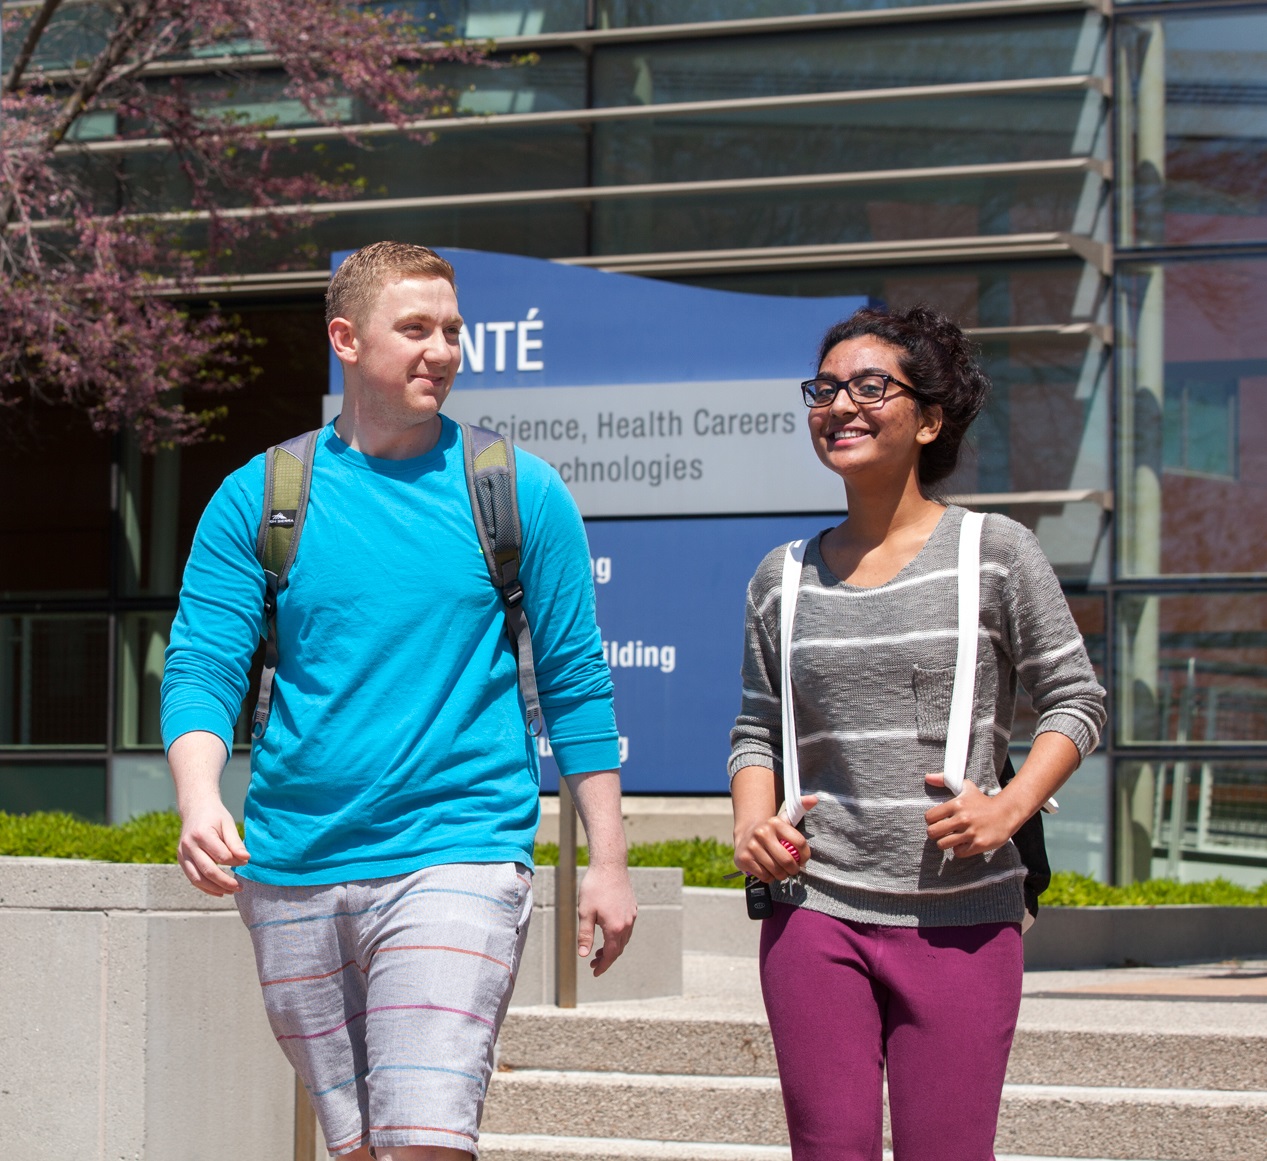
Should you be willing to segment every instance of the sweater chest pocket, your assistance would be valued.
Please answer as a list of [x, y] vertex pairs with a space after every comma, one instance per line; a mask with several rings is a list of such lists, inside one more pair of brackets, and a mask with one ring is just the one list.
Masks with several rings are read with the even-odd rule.
[[[912, 674], [912, 685], [915, 696], [918, 740], [925, 742], [946, 742], [947, 736], [956, 667], [938, 668], [926, 668], [915, 664]], [[983, 661], [977, 663], [974, 693], [974, 721], [981, 716], [981, 707], [993, 704], [992, 688], [997, 679], [994, 667]]]

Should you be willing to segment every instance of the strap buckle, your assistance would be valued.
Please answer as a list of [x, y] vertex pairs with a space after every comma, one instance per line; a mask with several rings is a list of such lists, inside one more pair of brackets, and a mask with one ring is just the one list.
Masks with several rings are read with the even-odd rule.
[[524, 590], [522, 585], [517, 579], [507, 583], [502, 589], [503, 601], [508, 608], [516, 608], [521, 604], [524, 596]]

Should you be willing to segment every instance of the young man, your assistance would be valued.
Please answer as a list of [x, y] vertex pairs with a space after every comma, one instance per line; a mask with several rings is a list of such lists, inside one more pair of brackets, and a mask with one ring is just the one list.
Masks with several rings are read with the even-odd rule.
[[[458, 370], [460, 319], [451, 265], [424, 247], [385, 242], [357, 251], [336, 272], [327, 295], [328, 334], [345, 376], [344, 411], [318, 438], [307, 515], [298, 554], [276, 609], [278, 661], [268, 728], [254, 746], [244, 845], [217, 789], [263, 624], [265, 577], [254, 550], [265, 490], [263, 455], [226, 479], [202, 517], [187, 567], [164, 675], [162, 725], [183, 821], [178, 860], [192, 884], [213, 896], [233, 893], [252, 937], [273, 1032], [309, 1090], [331, 1153], [380, 1161], [446, 1161], [474, 1154], [495, 1039], [508, 1004], [531, 913], [531, 858], [538, 817], [537, 746], [528, 734], [501, 600], [483, 563], [464, 473], [461, 430], [439, 414]], [[589, 955], [596, 924], [604, 935], [591, 967], [599, 975], [621, 954], [636, 918], [620, 812], [617, 744], [610, 681], [594, 616], [588, 548], [578, 511], [554, 470], [520, 451], [516, 461], [523, 540], [521, 568], [541, 703], [554, 752], [575, 798], [592, 852], [580, 899], [579, 955]]]

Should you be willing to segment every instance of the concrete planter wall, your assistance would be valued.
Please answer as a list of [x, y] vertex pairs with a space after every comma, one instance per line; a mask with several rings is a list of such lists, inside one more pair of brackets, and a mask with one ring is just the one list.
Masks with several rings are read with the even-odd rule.
[[[1025, 936], [1025, 965], [1030, 970], [1192, 962], [1267, 956], [1267, 907], [1222, 907], [1198, 905], [1144, 907], [1041, 907], [1038, 921]], [[683, 892], [687, 951], [727, 955], [757, 955], [760, 925], [748, 919], [740, 890], [687, 887]]]
[[[294, 1109], [292, 1075], [266, 1023], [249, 940], [231, 900], [211, 899], [190, 887], [177, 867], [117, 865], [71, 860], [0, 858], [0, 1133], [7, 1154], [29, 1161], [221, 1161], [226, 1157], [286, 1159], [293, 1155]], [[637, 935], [617, 967], [595, 982], [586, 969], [581, 972], [581, 999], [620, 999], [681, 993], [682, 904], [680, 870], [636, 869], [632, 872], [640, 908]], [[536, 875], [534, 917], [514, 1003], [553, 1001], [553, 872], [545, 867]]]
[[1267, 957], [1267, 907], [1225, 907], [1202, 905], [1161, 905], [1150, 907], [1040, 907], [1038, 920], [1025, 937], [1026, 967], [1035, 969], [1138, 964], [1148, 965]]

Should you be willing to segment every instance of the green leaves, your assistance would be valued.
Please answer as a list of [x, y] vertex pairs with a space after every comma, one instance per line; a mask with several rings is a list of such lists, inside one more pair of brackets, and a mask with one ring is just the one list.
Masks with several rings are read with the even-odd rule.
[[1238, 886], [1223, 878], [1191, 883], [1182, 883], [1166, 879], [1147, 880], [1122, 887], [1109, 887], [1088, 876], [1069, 872], [1058, 872], [1053, 875], [1050, 888], [1040, 899], [1041, 906], [1106, 906], [1194, 904], [1226, 906], [1267, 906], [1267, 881], [1254, 889]]
[[[722, 878], [735, 870], [732, 846], [711, 839], [693, 838], [653, 843], [633, 844], [629, 850], [629, 866], [634, 867], [682, 867], [684, 886], [701, 887], [743, 887], [742, 878], [726, 881]], [[533, 857], [538, 865], [556, 866], [558, 862], [558, 845], [553, 843], [537, 843]], [[588, 861], [588, 848], [580, 847], [578, 853], [578, 863], [585, 866]]]

